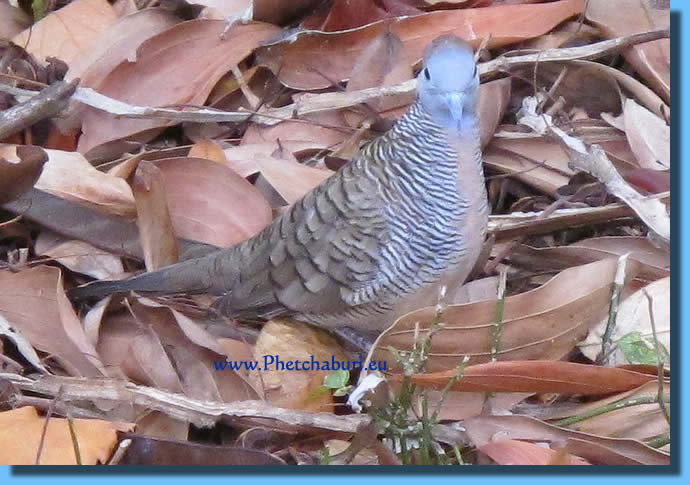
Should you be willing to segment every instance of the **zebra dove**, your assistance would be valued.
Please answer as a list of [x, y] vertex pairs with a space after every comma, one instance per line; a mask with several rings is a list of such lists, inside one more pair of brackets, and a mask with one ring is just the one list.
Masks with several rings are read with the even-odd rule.
[[442, 36], [428, 45], [417, 81], [417, 98], [406, 114], [384, 135], [363, 147], [351, 162], [314, 189], [260, 233], [238, 245], [122, 281], [100, 281], [73, 290], [72, 296], [79, 298], [126, 291], [161, 294], [204, 293], [220, 296], [214, 305], [223, 315], [240, 319], [266, 319], [282, 315], [328, 328], [348, 327], [362, 331], [381, 331], [401, 314], [421, 306], [437, 304], [440, 285], [452, 287], [462, 284], [477, 260], [484, 240], [489, 212], [484, 182], [477, 112], [479, 80], [471, 46], [454, 36]]

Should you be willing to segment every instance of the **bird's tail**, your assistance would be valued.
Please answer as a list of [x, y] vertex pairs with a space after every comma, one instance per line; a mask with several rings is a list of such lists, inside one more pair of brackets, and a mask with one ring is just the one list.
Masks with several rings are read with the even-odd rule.
[[69, 293], [70, 297], [76, 300], [82, 300], [87, 298], [102, 297], [115, 293], [123, 293], [134, 291], [143, 293], [172, 295], [177, 294], [198, 294], [202, 293], [215, 294], [222, 294], [227, 290], [222, 283], [235, 280], [231, 274], [227, 274], [228, 269], [224, 263], [227, 258], [226, 251], [215, 252], [203, 257], [192, 259], [164, 267], [158, 270], [142, 274], [129, 279], [116, 281], [96, 281], [86, 285], [72, 289]]

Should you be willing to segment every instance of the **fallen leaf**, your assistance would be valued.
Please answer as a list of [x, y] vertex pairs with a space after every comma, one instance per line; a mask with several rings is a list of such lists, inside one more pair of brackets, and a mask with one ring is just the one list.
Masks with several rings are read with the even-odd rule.
[[490, 38], [489, 47], [494, 48], [541, 35], [568, 18], [583, 12], [585, 3], [581, 0], [562, 0], [545, 4], [533, 5], [502, 5], [485, 8], [450, 10], [431, 12], [416, 16], [385, 19], [363, 27], [334, 33], [307, 31], [293, 33], [258, 50], [258, 62], [270, 68], [286, 86], [297, 89], [318, 89], [328, 87], [335, 81], [339, 81], [348, 77], [360, 52], [387, 29], [398, 35], [404, 45], [409, 64], [414, 64], [421, 58], [425, 46], [435, 38], [444, 34], [454, 34], [478, 45], [481, 39]]
[[0, 151], [0, 204], [10, 201], [33, 187], [40, 176], [48, 157], [44, 150], [38, 147], [30, 146], [16, 146], [16, 158], [19, 159], [18, 163], [14, 163], [5, 158]]
[[[607, 38], [611, 38], [641, 32], [645, 32], [670, 27], [670, 12], [667, 3], [653, 0], [593, 0], [588, 3], [586, 14], [586, 19], [600, 27]], [[626, 59], [668, 104], [670, 100], [670, 39], [662, 39], [633, 46], [622, 52]]]
[[71, 376], [99, 377], [107, 374], [106, 369], [100, 360], [98, 354], [86, 335], [64, 292], [60, 269], [53, 267], [41, 265], [15, 273], [6, 270], [0, 270], [0, 312], [36, 349], [49, 354], [57, 360]]
[[49, 57], [56, 57], [69, 65], [88, 54], [98, 39], [117, 19], [115, 11], [106, 0], [75, 0], [57, 10], [52, 11], [45, 17], [12, 39], [15, 44], [25, 46], [26, 50], [34, 56], [42, 63]]
[[[518, 392], [596, 395], [627, 391], [639, 387], [647, 382], [657, 380], [655, 375], [644, 374], [624, 369], [557, 361], [530, 360], [528, 361], [499, 361], [469, 366], [462, 370], [461, 378], [451, 385], [450, 389], [455, 391], [478, 392]], [[443, 390], [457, 375], [457, 370], [453, 370], [420, 374], [411, 376], [412, 382], [420, 386]], [[401, 376], [393, 376], [399, 380]]]
[[147, 161], [142, 161], [138, 165], [133, 178], [132, 187], [137, 209], [137, 222], [147, 270], [152, 271], [178, 262], [178, 251], [177, 240], [167, 203], [164, 177], [162, 171], [152, 163]]
[[112, 423], [108, 421], [92, 419], [71, 419], [75, 435], [73, 439], [67, 419], [51, 416], [46, 427], [46, 418], [39, 416], [34, 407], [26, 406], [0, 413], [0, 426], [4, 430], [0, 435], [0, 463], [12, 465], [34, 465], [40, 452], [40, 465], [77, 465], [74, 439], [78, 445], [82, 465], [105, 464], [117, 443], [117, 431], [132, 430], [132, 425]]
[[[569, 352], [608, 311], [612, 284], [617, 264], [617, 258], [610, 258], [605, 260], [567, 269], [537, 289], [505, 298], [500, 344], [497, 354], [500, 360], [557, 360]], [[427, 369], [431, 372], [453, 369], [466, 357], [470, 357], [470, 364], [485, 362], [491, 358], [497, 303], [495, 299], [462, 305], [450, 305], [444, 308], [441, 318], [444, 326], [432, 340]], [[389, 369], [396, 367], [387, 346], [408, 351], [414, 344], [416, 334], [423, 336], [436, 316], [436, 308], [428, 307], [404, 315], [380, 337], [374, 356], [375, 360], [387, 360]], [[627, 278], [631, 278], [637, 271], [634, 263], [629, 260], [625, 268]]]
[[310, 361], [314, 360], [321, 364], [324, 360], [330, 363], [332, 359], [344, 363], [347, 358], [334, 339], [323, 331], [300, 322], [280, 320], [272, 320], [263, 326], [254, 350], [254, 358], [259, 364], [260, 369], [250, 372], [250, 379], [254, 387], [263, 388], [267, 401], [279, 407], [323, 412], [332, 410], [333, 400], [330, 390], [320, 391], [326, 377], [333, 370], [290, 370], [282, 369], [276, 359], [286, 365], [295, 361], [306, 362], [311, 366]]
[[[267, 24], [253, 23], [245, 25], [236, 24], [223, 36], [225, 21], [203, 20], [192, 20], [177, 25], [143, 42], [137, 50], [136, 62], [123, 62], [106, 76], [98, 91], [117, 100], [136, 105], [156, 107], [189, 104], [203, 104], [216, 82], [233, 66], [249, 55], [260, 42], [275, 34], [278, 28]], [[84, 115], [82, 129], [83, 133], [79, 141], [79, 151], [85, 153], [105, 143], [173, 124], [167, 121], [122, 119], [101, 111], [90, 109]]]
[[[655, 364], [659, 357], [656, 350], [649, 312], [649, 303], [645, 294], [649, 295], [652, 299], [652, 308], [658, 342], [665, 349], [661, 352], [670, 356], [671, 322], [670, 312], [671, 304], [671, 287], [670, 276], [649, 284], [626, 298], [620, 303], [611, 340], [615, 344], [615, 351], [607, 359], [608, 365], [639, 364]], [[604, 319], [599, 325], [592, 328], [588, 336], [579, 346], [584, 355], [595, 361], [601, 349], [601, 340], [606, 328], [608, 319]], [[637, 335], [636, 339], [643, 353], [623, 352], [621, 339], [634, 333]]]
[[204, 159], [180, 157], [158, 160], [154, 163], [163, 175], [167, 205], [170, 213], [175, 234], [182, 238], [199, 241], [219, 247], [230, 247], [255, 235], [271, 222], [272, 216], [269, 205], [259, 191], [248, 182], [224, 165]]
[[[486, 454], [499, 465], [552, 465], [552, 462], [558, 453], [558, 451], [543, 447], [536, 444], [515, 440], [497, 440], [485, 444], [479, 447], [479, 451]], [[590, 465], [587, 461], [579, 457], [568, 454], [566, 454], [563, 465]]]
[[639, 163], [640, 167], [657, 170], [665, 170], [670, 168], [670, 154], [671, 142], [670, 127], [659, 117], [630, 99], [625, 99], [623, 116], [626, 136], [631, 148]]
[[670, 465], [670, 456], [634, 440], [602, 437], [557, 427], [527, 416], [512, 415], [514, 416], [477, 416], [464, 421], [463, 425], [469, 437], [476, 446], [480, 447], [497, 440], [512, 439], [555, 443], [566, 452], [579, 456], [593, 464], [625, 464]]

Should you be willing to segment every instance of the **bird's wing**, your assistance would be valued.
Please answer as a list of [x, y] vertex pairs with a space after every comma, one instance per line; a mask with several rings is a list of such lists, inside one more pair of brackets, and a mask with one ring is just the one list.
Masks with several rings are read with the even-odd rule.
[[241, 268], [238, 278], [229, 285], [230, 291], [216, 302], [216, 308], [224, 314], [241, 318], [266, 318], [285, 313], [338, 314], [354, 304], [352, 296], [357, 293], [357, 305], [367, 301], [361, 297], [367, 286], [376, 285], [381, 249], [389, 239], [384, 204], [377, 180], [364, 169], [367, 162], [361, 159], [352, 162], [296, 203], [261, 234], [245, 243], [234, 253], [235, 263]]

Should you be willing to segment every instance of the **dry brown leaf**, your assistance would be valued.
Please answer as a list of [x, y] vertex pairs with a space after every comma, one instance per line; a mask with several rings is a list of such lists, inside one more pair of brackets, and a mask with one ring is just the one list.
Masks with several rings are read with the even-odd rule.
[[[39, 416], [34, 407], [26, 406], [0, 413], [0, 427], [3, 431], [0, 435], [0, 463], [15, 465], [34, 465], [40, 452], [40, 465], [77, 465], [73, 440], [67, 419], [52, 416], [45, 429], [46, 418]], [[71, 419], [79, 448], [81, 464], [88, 465], [105, 464], [118, 441], [117, 431], [127, 431], [133, 429], [132, 425], [92, 419]]]
[[504, 115], [510, 101], [511, 93], [511, 82], [510, 78], [504, 78], [484, 83], [480, 85], [480, 92], [478, 108], [478, 114], [480, 122], [480, 134], [481, 144], [483, 148], [490, 142], [498, 126]]
[[[16, 146], [16, 152], [15, 157], [5, 157], [4, 155], [8, 150], [0, 144], [0, 148], [4, 148], [0, 153], [0, 204], [10, 201], [33, 187], [40, 176], [44, 165], [48, 159], [48, 157], [44, 150], [38, 147], [30, 146]], [[18, 160], [15, 162], [10, 160]]]
[[484, 162], [490, 167], [503, 173], [512, 174], [517, 179], [547, 194], [555, 195], [558, 188], [568, 184], [570, 177], [575, 174], [568, 166], [569, 158], [558, 143], [539, 138], [519, 139], [510, 139], [494, 138], [484, 152]]
[[14, 43], [26, 47], [27, 51], [37, 58], [41, 62], [45, 62], [47, 57], [56, 57], [70, 65], [87, 55], [96, 43], [98, 39], [117, 19], [116, 13], [106, 0], [76, 0], [59, 9], [52, 11], [45, 17], [12, 39]]
[[670, 274], [670, 254], [666, 251], [655, 247], [647, 238], [639, 237], [621, 237], [601, 237], [582, 240], [567, 246], [536, 248], [524, 245], [514, 248], [509, 257], [511, 263], [528, 268], [532, 271], [545, 271], [560, 270], [570, 267], [585, 264], [615, 256], [619, 257], [630, 252], [629, 258], [640, 263], [638, 278], [644, 280], [651, 281], [663, 278]]
[[10, 5], [10, 2], [0, 2], [0, 38], [5, 39], [10, 39], [21, 32], [31, 24], [31, 18], [22, 10], [16, 6]]
[[[608, 311], [611, 288], [617, 265], [617, 258], [610, 258], [605, 260], [565, 270], [542, 286], [529, 292], [505, 298], [505, 302], [500, 347], [498, 355], [499, 360], [556, 360], [569, 352]], [[495, 328], [496, 300], [492, 300], [460, 305], [451, 305], [444, 308], [441, 320], [444, 326], [432, 341], [427, 370], [431, 372], [454, 369], [468, 356], [472, 364], [485, 362], [491, 358], [492, 336]], [[415, 342], [416, 327], [420, 329], [419, 334], [423, 336], [436, 316], [436, 308], [428, 307], [410, 313], [402, 317], [380, 337], [374, 359], [388, 361], [389, 369], [394, 368], [394, 360], [385, 347], [391, 346], [398, 349], [410, 349]], [[627, 277], [631, 278], [636, 272], [636, 265], [629, 261], [625, 268]]]
[[[43, 167], [43, 171], [35, 185], [36, 188], [57, 196], [109, 214], [131, 216], [135, 214], [133, 197], [130, 188], [124, 180], [101, 172], [96, 169], [79, 153], [56, 150], [44, 150], [48, 156], [48, 161]], [[0, 145], [0, 156], [10, 160], [16, 160], [15, 145]]]
[[48, 353], [58, 361], [71, 376], [99, 377], [107, 373], [99, 358], [98, 354], [86, 335], [64, 292], [60, 270], [58, 268], [40, 265], [14, 273], [6, 270], [0, 270], [0, 312], [9, 321], [13, 328], [27, 338], [36, 349]]
[[[609, 411], [569, 425], [569, 429], [603, 436], [633, 439], [643, 441], [670, 433], [670, 428], [658, 403], [654, 402], [608, 410]], [[657, 399], [659, 390], [659, 385], [655, 378], [654, 382], [650, 382], [628, 392], [613, 395], [593, 402], [588, 402], [562, 411], [550, 412], [548, 408], [542, 419], [559, 419], [588, 414], [617, 402], [631, 401], [640, 398], [646, 398]], [[670, 384], [666, 381], [663, 386], [665, 395], [670, 394]], [[670, 403], [666, 403], [666, 407], [670, 409]]]
[[[250, 379], [256, 388], [263, 388], [267, 400], [276, 406], [294, 409], [310, 410], [318, 412], [332, 411], [333, 401], [330, 391], [319, 392], [319, 388], [324, 384], [324, 378], [332, 371], [328, 370], [280, 370], [275, 363], [271, 364], [271, 358], [278, 358], [285, 364], [292, 361], [308, 361], [312, 358], [319, 362], [335, 360], [342, 362], [346, 360], [345, 355], [332, 337], [323, 331], [299, 322], [282, 320], [273, 320], [263, 326], [254, 350], [254, 359], [258, 361], [261, 369], [250, 373]], [[268, 368], [263, 368], [264, 364], [268, 364]]]
[[[499, 361], [469, 366], [462, 370], [462, 377], [449, 388], [455, 391], [480, 392], [515, 392], [599, 395], [627, 391], [638, 387], [647, 382], [656, 380], [656, 376], [619, 368], [614, 368], [558, 361], [531, 360], [527, 361]], [[456, 368], [445, 371], [411, 375], [411, 381], [419, 386], [442, 390], [457, 376]], [[402, 376], [393, 376], [398, 380]]]
[[[268, 156], [257, 156], [252, 159], [238, 160], [228, 160], [228, 166], [241, 175], [246, 176], [257, 173], [277, 192], [286, 204], [290, 205], [299, 200], [308, 192], [332, 175], [331, 171], [311, 167], [301, 164]], [[258, 180], [257, 184], [262, 183]]]
[[[588, 20], [601, 28], [607, 38], [611, 38], [620, 36], [666, 28], [670, 27], [670, 11], [668, 5], [654, 0], [589, 0], [586, 16]], [[670, 100], [670, 39], [663, 39], [630, 47], [623, 53], [626, 59], [668, 104]]]
[[607, 438], [557, 427], [527, 416], [512, 415], [514, 416], [477, 416], [464, 421], [463, 425], [468, 435], [475, 445], [480, 447], [497, 439], [513, 439], [543, 442], [550, 442], [557, 445], [565, 451], [581, 457], [594, 464], [625, 464], [670, 465], [670, 456], [634, 440], [626, 439]]
[[204, 159], [179, 157], [159, 160], [154, 162], [163, 174], [167, 203], [171, 216], [175, 234], [182, 238], [199, 241], [221, 247], [230, 247], [258, 233], [272, 221], [272, 215], [269, 205], [257, 189], [224, 165]]
[[137, 222], [147, 270], [152, 271], [177, 262], [179, 256], [176, 236], [167, 203], [164, 177], [160, 169], [150, 162], [142, 160], [138, 165], [133, 177], [132, 188], [137, 209]]
[[111, 279], [121, 277], [124, 271], [120, 258], [97, 248], [86, 242], [82, 241], [66, 239], [49, 230], [42, 230], [35, 243], [34, 250], [37, 255], [46, 256], [75, 272], [85, 274], [97, 279]]
[[670, 217], [665, 205], [657, 197], [646, 197], [639, 193], [626, 182], [608, 158], [605, 151], [597, 144], [587, 145], [577, 138], [573, 137], [554, 125], [550, 115], [536, 113], [538, 102], [535, 97], [523, 98], [523, 103], [519, 116], [519, 122], [529, 127], [539, 134], [552, 136], [557, 139], [570, 158], [572, 167], [590, 174], [606, 186], [608, 192], [624, 201], [662, 242], [670, 244]]
[[[551, 465], [555, 464], [564, 465], [590, 465], [587, 461], [579, 457], [567, 453], [564, 457], [557, 457], [558, 451], [543, 447], [536, 444], [515, 440], [503, 439], [505, 440], [490, 441], [477, 449], [487, 455], [499, 465]], [[563, 463], [553, 463], [554, 459], [562, 459]]]
[[[386, 86], [391, 86], [412, 79], [413, 75], [412, 68], [405, 55], [402, 41], [394, 33], [386, 31], [363, 50], [355, 61], [348, 82], [346, 91], [355, 91], [367, 88]], [[403, 95], [383, 97], [367, 105], [377, 113], [380, 113], [409, 105], [414, 99], [414, 93], [407, 93]], [[362, 120], [371, 117], [371, 113], [364, 109], [361, 114], [356, 112], [346, 112], [345, 115], [350, 125], [356, 127], [360, 125]]]
[[[653, 353], [656, 346], [649, 313], [649, 303], [645, 294], [651, 296], [654, 321], [658, 342], [670, 355], [671, 323], [670, 311], [671, 307], [671, 285], [670, 276], [653, 282], [623, 300], [618, 309], [615, 328], [611, 336], [612, 343], [617, 344], [621, 338], [634, 332], [639, 333], [641, 339]], [[607, 318], [598, 325], [591, 329], [586, 339], [578, 346], [584, 355], [592, 360], [596, 359], [601, 350], [601, 341], [607, 325]], [[617, 345], [616, 350], [607, 359], [608, 365], [617, 365], [647, 363], [643, 362], [630, 361]]]
[[184, 440], [188, 440], [190, 427], [189, 423], [176, 419], [158, 411], [152, 411], [136, 421], [136, 433], [142, 435], [149, 437], [168, 439]]
[[659, 117], [631, 99], [625, 99], [623, 117], [626, 136], [632, 151], [636, 157], [640, 167], [656, 170], [665, 170], [670, 168], [670, 156], [671, 144], [670, 127]]
[[[143, 42], [137, 50], [136, 62], [124, 62], [107, 75], [100, 86], [99, 92], [124, 102], [144, 106], [165, 106], [185, 104], [203, 104], [215, 84], [228, 70], [249, 55], [260, 42], [277, 33], [278, 29], [268, 24], [253, 23], [245, 25], [235, 24], [221, 37], [226, 25], [224, 21], [202, 20], [192, 20], [175, 26]], [[90, 108], [83, 118], [83, 133], [79, 141], [79, 151], [86, 152], [102, 144], [142, 132], [169, 125], [167, 121], [122, 119]]]
[[227, 161], [222, 146], [214, 140], [205, 139], [195, 143], [190, 150], [187, 157], [194, 158], [199, 158], [217, 162], [220, 163], [224, 163]]
[[332, 81], [339, 81], [348, 77], [360, 52], [375, 39], [388, 29], [398, 35], [403, 42], [409, 64], [415, 64], [422, 56], [423, 50], [430, 41], [442, 34], [454, 34], [479, 44], [479, 40], [490, 37], [489, 46], [493, 48], [538, 36], [546, 32], [564, 20], [582, 12], [586, 3], [582, 0], [562, 0], [545, 4], [533, 5], [502, 5], [488, 8], [438, 11], [415, 16], [383, 20], [360, 28], [334, 33], [323, 33], [311, 31], [293, 33], [282, 39], [258, 50], [259, 62], [268, 67], [288, 86], [299, 89], [313, 89], [329, 87]]
[[[122, 17], [110, 25], [97, 39], [84, 54], [70, 63], [66, 78], [71, 79], [80, 78], [80, 86], [98, 89], [101, 83], [111, 71], [124, 61], [135, 59], [137, 48], [146, 40], [166, 30], [180, 21], [174, 15], [164, 9], [154, 8], [148, 8]], [[81, 105], [72, 106], [67, 119], [58, 119], [57, 123], [63, 131], [68, 131], [79, 127], [86, 106]]]

